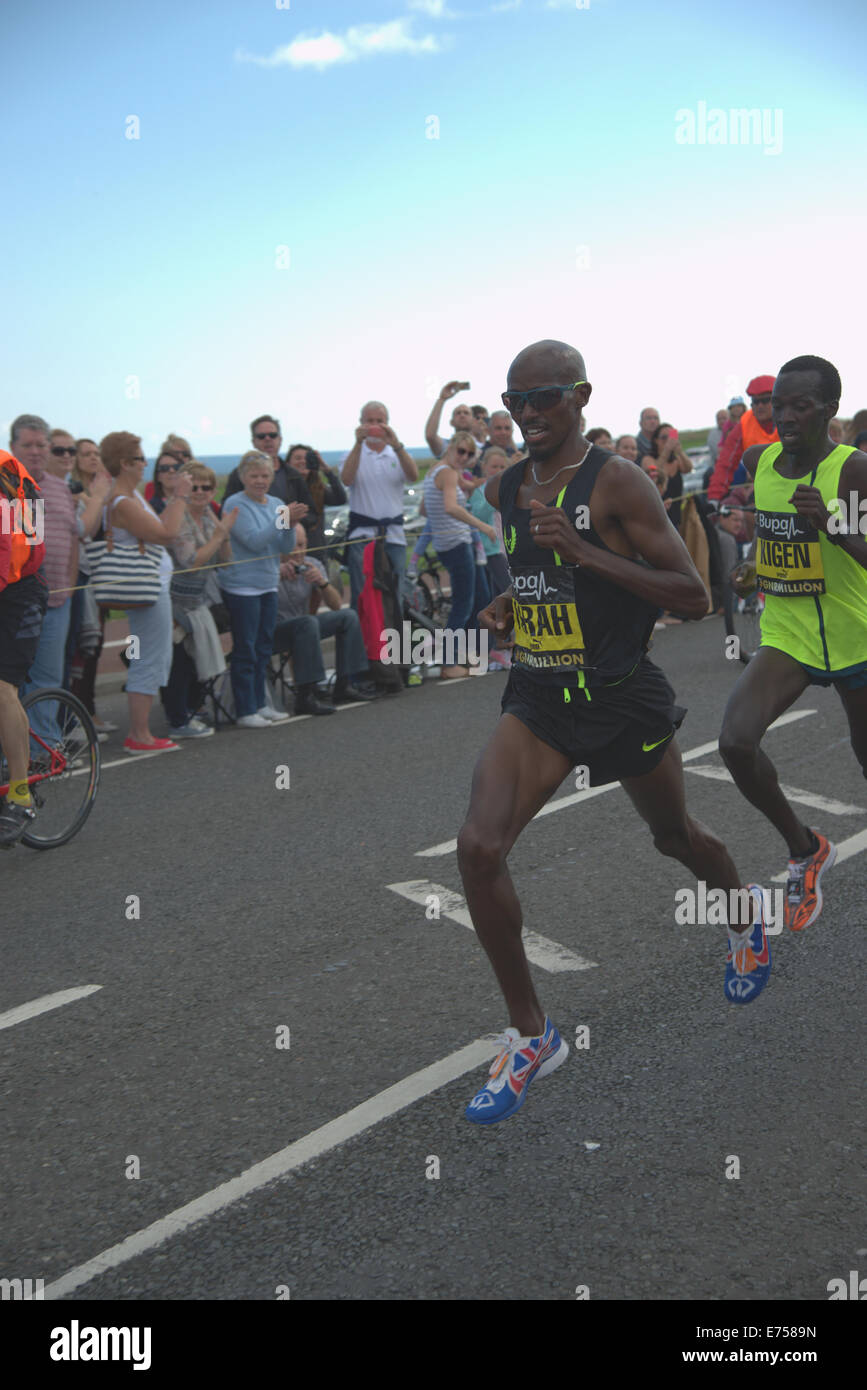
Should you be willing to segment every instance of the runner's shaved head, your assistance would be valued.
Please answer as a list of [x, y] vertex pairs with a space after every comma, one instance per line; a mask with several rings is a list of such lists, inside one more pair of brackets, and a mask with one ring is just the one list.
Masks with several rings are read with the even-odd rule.
[[513, 375], [529, 382], [553, 384], [563, 384], [586, 380], [586, 367], [580, 352], [569, 344], [555, 340], [542, 340], [523, 349], [516, 357], [509, 368], [507, 379], [511, 384]]

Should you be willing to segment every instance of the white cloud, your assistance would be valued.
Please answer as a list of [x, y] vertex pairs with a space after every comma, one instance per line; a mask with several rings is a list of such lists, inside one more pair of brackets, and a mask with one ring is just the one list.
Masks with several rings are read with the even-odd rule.
[[490, 7], [490, 11], [493, 13], [509, 11], [514, 11], [520, 8], [522, 0], [499, 0], [499, 3], [493, 3]]
[[410, 9], [422, 12], [433, 18], [452, 18], [456, 17], [455, 13], [449, 10], [444, 0], [406, 0]]
[[314, 67], [323, 70], [336, 64], [358, 61], [362, 58], [386, 54], [403, 53], [413, 55], [442, 52], [445, 44], [431, 34], [417, 39], [410, 32], [411, 19], [397, 19], [383, 24], [364, 24], [351, 27], [342, 34], [336, 34], [326, 31], [318, 35], [304, 34], [265, 57], [254, 55], [240, 50], [234, 55], [237, 61], [252, 62], [265, 67], [288, 66], [294, 68]]

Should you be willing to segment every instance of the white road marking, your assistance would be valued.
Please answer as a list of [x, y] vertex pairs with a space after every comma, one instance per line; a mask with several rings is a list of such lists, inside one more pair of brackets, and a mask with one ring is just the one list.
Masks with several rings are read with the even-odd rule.
[[[444, 916], [471, 930], [475, 930], [463, 896], [441, 885], [423, 879], [385, 885], [391, 890], [421, 906], [426, 906], [428, 895], [435, 894], [439, 897], [440, 917]], [[585, 959], [558, 943], [533, 931], [523, 931], [522, 939], [528, 960], [551, 973], [585, 970], [598, 967], [598, 963]]]
[[[830, 871], [833, 872], [833, 868], [841, 862], [867, 849], [867, 829], [859, 832], [836, 845], [837, 852], [835, 862]], [[773, 875], [772, 882], [785, 882], [788, 876], [787, 871]]]
[[62, 1276], [44, 1289], [44, 1298], [54, 1300], [64, 1297], [99, 1275], [158, 1246], [171, 1237], [212, 1216], [275, 1180], [293, 1171], [492, 1059], [500, 1049], [492, 1040], [479, 1039], [460, 1050], [402, 1080], [230, 1180], [179, 1208]]
[[0, 1029], [4, 1029], [87, 996], [101, 989], [100, 985], [88, 985], [90, 986], [75, 987], [43, 996], [6, 1012], [0, 1016]]
[[[780, 789], [784, 796], [790, 801], [809, 806], [831, 815], [851, 815], [864, 813], [864, 808], [824, 797], [815, 793], [781, 784]], [[734, 784], [732, 776], [726, 768], [710, 765], [688, 768], [691, 773], [710, 779], [727, 782]]]
[[[589, 788], [547, 803], [535, 816], [534, 820], [602, 794], [620, 789], [620, 783], [614, 782], [599, 787]], [[436, 857], [455, 852], [457, 843], [456, 838], [416, 852], [416, 857]], [[681, 754], [684, 763], [718, 751], [718, 739], [698, 746]], [[789, 712], [783, 715], [770, 726], [768, 732], [787, 724], [815, 714], [817, 710], [799, 710]]]

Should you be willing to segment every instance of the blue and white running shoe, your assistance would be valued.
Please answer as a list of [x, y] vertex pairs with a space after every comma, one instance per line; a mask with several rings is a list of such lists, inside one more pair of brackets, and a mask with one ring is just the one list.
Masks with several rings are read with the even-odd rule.
[[758, 905], [758, 918], [750, 927], [738, 932], [729, 931], [729, 946], [724, 989], [727, 998], [731, 1003], [741, 1004], [752, 1002], [765, 987], [771, 972], [771, 955], [764, 910], [765, 906], [761, 887], [757, 885], [747, 885]]
[[533, 1038], [521, 1037], [516, 1027], [509, 1027], [496, 1039], [502, 1048], [491, 1066], [490, 1079], [472, 1099], [465, 1111], [466, 1118], [476, 1124], [492, 1124], [512, 1116], [522, 1107], [531, 1080], [550, 1074], [566, 1059], [569, 1049], [550, 1020], [546, 1017], [544, 1032], [540, 1037]]

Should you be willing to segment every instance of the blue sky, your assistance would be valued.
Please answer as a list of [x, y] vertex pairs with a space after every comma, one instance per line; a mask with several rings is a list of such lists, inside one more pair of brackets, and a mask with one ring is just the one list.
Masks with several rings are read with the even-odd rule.
[[[151, 452], [169, 430], [187, 434], [200, 455], [246, 448], [248, 420], [266, 410], [280, 415], [284, 435], [329, 448], [349, 447], [362, 401], [384, 398], [401, 438], [418, 445], [433, 395], [449, 377], [470, 380], [468, 399], [496, 407], [511, 357], [539, 337], [563, 338], [582, 349], [594, 389], [586, 419], [620, 433], [649, 402], [681, 428], [702, 426], [749, 379], [804, 351], [828, 356], [842, 371], [844, 415], [867, 404], [862, 338], [867, 199], [863, 174], [866, 11], [860, 1], [708, 5], [685, 1], [591, 0], [583, 10], [572, 3], [414, 0], [191, 0], [120, 5], [114, 0], [51, 0], [0, 10], [7, 88], [0, 139], [7, 198], [0, 248], [5, 274], [0, 424], [31, 410], [80, 436], [132, 428]], [[731, 144], [739, 108], [766, 111], [767, 127], [750, 143]], [[715, 144], [697, 122], [718, 108]]]

